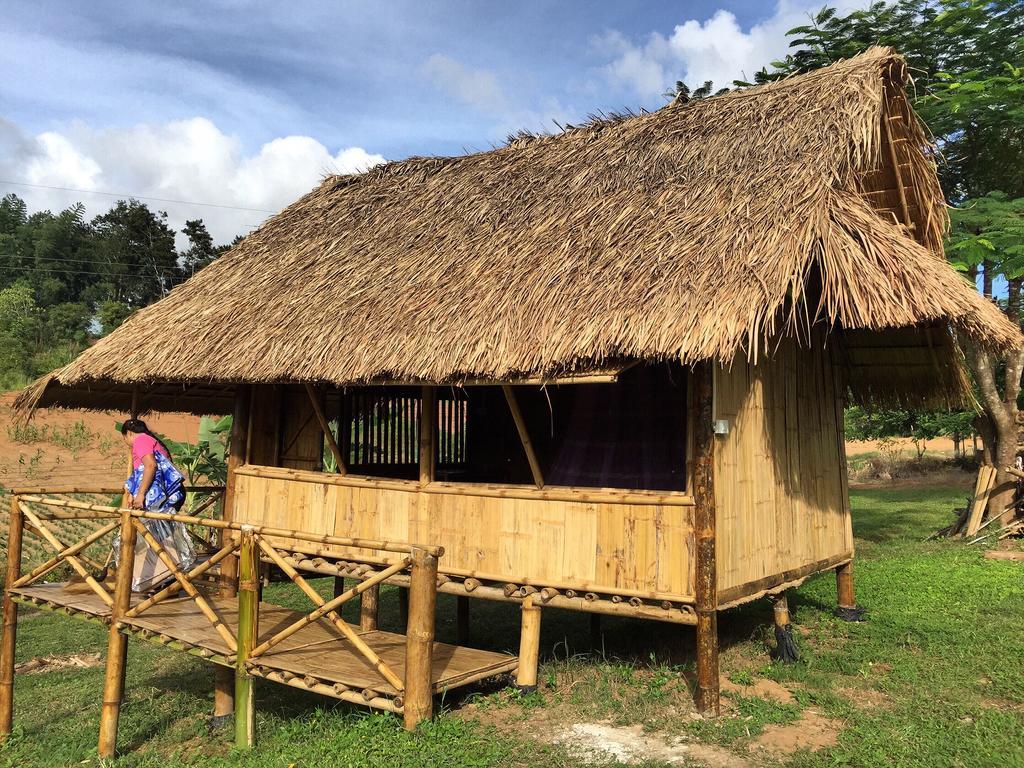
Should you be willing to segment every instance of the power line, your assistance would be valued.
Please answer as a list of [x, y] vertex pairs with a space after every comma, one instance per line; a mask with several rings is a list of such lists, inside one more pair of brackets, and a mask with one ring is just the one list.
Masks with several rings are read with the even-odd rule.
[[67, 269], [32, 268], [32, 269], [23, 270], [24, 276], [28, 276], [32, 272], [54, 273], [72, 275], [87, 275], [98, 276], [113, 279], [148, 279], [152, 277], [154, 272], [162, 276], [167, 277], [180, 274], [172, 271], [158, 270], [149, 270], [145, 264], [135, 267], [136, 271], [127, 273], [115, 273], [85, 270]]
[[6, 184], [34, 188], [115, 197], [123, 199], [127, 198], [132, 199], [149, 200], [158, 202], [206, 207], [273, 214], [278, 211], [222, 204], [209, 203], [154, 197], [150, 196], [82, 189], [59, 186], [37, 184], [0, 179], [0, 184]]

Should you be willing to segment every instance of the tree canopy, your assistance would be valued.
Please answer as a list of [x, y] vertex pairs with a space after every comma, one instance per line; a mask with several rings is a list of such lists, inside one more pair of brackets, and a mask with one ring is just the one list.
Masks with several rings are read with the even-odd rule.
[[172, 288], [221, 255], [228, 246], [216, 246], [202, 219], [189, 220], [181, 231], [188, 246], [179, 252], [175, 243], [177, 233], [168, 225], [166, 213], [155, 211], [137, 200], [121, 200], [104, 213], [87, 221], [84, 206], [78, 203], [56, 214], [49, 211], [29, 212], [26, 202], [11, 193], [0, 199], [0, 387], [12, 388], [69, 361], [93, 339], [114, 329], [137, 309], [162, 297]]

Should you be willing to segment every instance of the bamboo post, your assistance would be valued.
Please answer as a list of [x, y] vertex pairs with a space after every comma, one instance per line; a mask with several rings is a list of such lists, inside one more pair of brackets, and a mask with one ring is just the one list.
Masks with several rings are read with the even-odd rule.
[[[225, 521], [232, 522], [235, 518], [235, 489], [237, 482], [234, 470], [248, 462], [249, 430], [252, 394], [249, 385], [240, 385], [236, 391], [229, 450], [222, 516]], [[234, 711], [234, 675], [229, 668], [215, 664], [214, 677], [214, 710], [211, 726], [220, 727]], [[233, 599], [237, 593], [238, 557], [232, 554], [220, 565], [219, 596]], [[219, 534], [218, 541], [223, 548], [232, 534], [222, 530]]]
[[855, 622], [863, 621], [865, 610], [856, 604], [853, 573], [853, 562], [851, 561], [836, 567], [837, 591], [837, 607], [834, 612], [837, 617], [846, 621]]
[[714, 475], [714, 451], [713, 404], [714, 374], [713, 363], [709, 361], [695, 366], [691, 380], [695, 385], [694, 451], [695, 551], [695, 590], [697, 677], [697, 689], [696, 704], [699, 711], [720, 714], [717, 608], [716, 519]]
[[404, 702], [404, 725], [407, 730], [413, 730], [421, 721], [432, 718], [432, 668], [436, 602], [437, 558], [418, 546], [411, 550], [412, 560], [409, 594], [409, 615], [407, 624], [405, 697]]
[[526, 457], [528, 462], [532, 477], [537, 488], [544, 488], [543, 474], [533, 446], [514, 391], [512, 387], [506, 384], [501, 387], [505, 397]]
[[238, 606], [238, 637], [235, 672], [235, 745], [241, 749], [248, 749], [254, 745], [254, 713], [253, 680], [246, 667], [246, 662], [256, 642], [258, 633], [258, 613], [257, 590], [258, 569], [257, 556], [252, 533], [244, 530], [241, 535], [241, 546], [239, 558]]
[[782, 592], [773, 598], [774, 631], [776, 643], [776, 660], [785, 663], [793, 663], [799, 659], [799, 652], [794, 637], [786, 593]]
[[0, 637], [0, 739], [6, 738], [12, 732], [13, 720], [13, 691], [18, 605], [13, 599], [11, 591], [20, 574], [22, 554], [23, 519], [18, 496], [12, 495], [8, 533], [6, 575], [2, 606], [2, 637]]
[[422, 386], [421, 391], [421, 405], [419, 437], [419, 482], [424, 485], [431, 483], [434, 479], [437, 426], [437, 405], [436, 388], [432, 386]]
[[136, 529], [129, 509], [121, 514], [119, 557], [113, 606], [111, 610], [111, 621], [108, 633], [108, 647], [98, 747], [99, 758], [113, 758], [115, 753], [120, 709], [124, 689], [128, 638], [120, 629], [120, 620], [130, 607], [136, 545]]
[[360, 599], [360, 627], [361, 631], [372, 631], [378, 629], [379, 609], [379, 586], [375, 585], [361, 594]]
[[852, 608], [856, 606], [854, 587], [852, 562], [840, 566], [836, 569], [838, 606], [842, 608]]
[[343, 576], [334, 576], [333, 593], [333, 597], [336, 598], [342, 594], [346, 591], [345, 584], [345, 580]]
[[456, 645], [468, 645], [469, 639], [470, 602], [468, 597], [460, 595], [456, 597]]
[[521, 631], [519, 659], [516, 681], [520, 693], [533, 693], [537, 688], [541, 618], [541, 610], [534, 600], [534, 595], [530, 594], [524, 598], [521, 605]]

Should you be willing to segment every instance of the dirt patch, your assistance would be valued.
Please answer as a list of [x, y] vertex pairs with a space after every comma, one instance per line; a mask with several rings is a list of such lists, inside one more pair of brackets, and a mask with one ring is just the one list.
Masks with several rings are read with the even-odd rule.
[[723, 748], [712, 745], [692, 743], [683, 738], [666, 741], [654, 735], [645, 733], [641, 726], [618, 727], [604, 722], [596, 723], [576, 723], [561, 728], [552, 739], [553, 743], [563, 746], [574, 758], [585, 761], [610, 760], [629, 765], [652, 761], [676, 765], [700, 764], [713, 768], [753, 768], [750, 761]]
[[[872, 440], [860, 441], [850, 440], [845, 443], [847, 457], [851, 457], [879, 452], [880, 448], [878, 441]], [[953, 440], [947, 436], [924, 441], [925, 455], [932, 454], [945, 454], [952, 455], [954, 448]], [[892, 442], [895, 449], [906, 455], [913, 456], [918, 452], [913, 441], [909, 438], [893, 438]]]
[[744, 685], [738, 684], [723, 676], [720, 680], [720, 690], [725, 693], [748, 697], [758, 697], [774, 701], [780, 704], [792, 704], [795, 700], [793, 694], [786, 688], [775, 681], [768, 679], [760, 679], [750, 685]]
[[36, 657], [16, 665], [15, 670], [16, 674], [30, 674], [41, 673], [70, 668], [89, 668], [98, 666], [102, 664], [100, 653], [82, 654], [54, 655], [43, 657]]
[[775, 757], [786, 756], [804, 749], [813, 751], [834, 746], [838, 743], [838, 736], [842, 728], [842, 722], [825, 717], [815, 710], [809, 709], [804, 711], [801, 718], [795, 722], [783, 725], [766, 725], [762, 734], [750, 745], [751, 752], [763, 751]]
[[860, 709], [869, 710], [873, 709], [888, 708], [891, 703], [890, 697], [884, 693], [875, 689], [848, 687], [836, 689], [838, 694]]
[[[0, 393], [0, 484], [8, 488], [46, 486], [58, 488], [80, 485], [120, 487], [127, 473], [127, 450], [115, 428], [116, 422], [125, 418], [125, 413], [55, 409], [37, 411], [28, 426], [14, 421], [12, 407], [17, 392]], [[154, 414], [146, 415], [147, 424], [156, 432], [176, 441], [197, 442], [199, 418], [184, 414]]]

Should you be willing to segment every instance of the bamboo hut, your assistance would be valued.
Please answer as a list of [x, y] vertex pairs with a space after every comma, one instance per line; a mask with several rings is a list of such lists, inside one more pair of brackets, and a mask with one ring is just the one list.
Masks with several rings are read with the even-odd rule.
[[[648, 113], [600, 117], [552, 136], [517, 135], [501, 148], [459, 157], [415, 157], [352, 176], [330, 176], [220, 259], [20, 397], [21, 413], [44, 407], [235, 414], [224, 512], [235, 540], [254, 530], [279, 553], [262, 559], [284, 570], [299, 562], [318, 572], [378, 580], [364, 590], [361, 632], [374, 632], [377, 583], [412, 584], [397, 568], [405, 550], [380, 543], [418, 542], [437, 575], [412, 585], [408, 634], [426, 643], [406, 664], [430, 666], [428, 620], [435, 591], [458, 594], [462, 622], [470, 598], [511, 601], [523, 607], [517, 682], [535, 686], [541, 614], [554, 608], [695, 626], [700, 709], [718, 711], [717, 615], [722, 610], [784, 590], [821, 571], [837, 572], [839, 606], [853, 610], [853, 548], [841, 415], [844, 402], [957, 405], [970, 398], [958, 343], [1007, 348], [1020, 344], [1019, 332], [944, 261], [941, 240], [947, 220], [928, 137], [905, 98], [906, 64], [893, 50], [879, 49], [799, 77]], [[236, 576], [244, 551], [223, 556], [223, 599], [252, 584], [252, 561]], [[429, 693], [420, 692], [413, 719], [429, 714]], [[261, 674], [261, 666], [240, 663], [235, 675]], [[229, 687], [222, 680], [220, 706], [230, 707]], [[121, 696], [115, 679], [105, 701]]]

